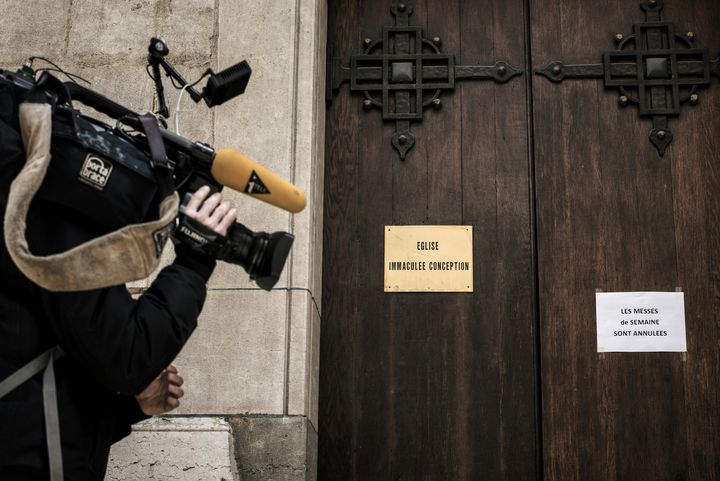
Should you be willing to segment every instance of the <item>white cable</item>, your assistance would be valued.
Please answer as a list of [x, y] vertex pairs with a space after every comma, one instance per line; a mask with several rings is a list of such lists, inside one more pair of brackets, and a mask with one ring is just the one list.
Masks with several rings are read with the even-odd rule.
[[[176, 108], [174, 112], [175, 134], [181, 135], [179, 131], [179, 115], [181, 111], [180, 109], [180, 105], [183, 94], [191, 85], [187, 83], [181, 90], [176, 104]], [[189, 112], [192, 110], [185, 110], [181, 112]]]

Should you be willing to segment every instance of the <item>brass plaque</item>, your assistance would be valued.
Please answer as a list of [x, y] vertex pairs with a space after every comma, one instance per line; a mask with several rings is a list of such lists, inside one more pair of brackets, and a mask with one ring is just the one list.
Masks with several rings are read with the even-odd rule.
[[473, 259], [472, 226], [458, 226], [442, 225], [436, 226], [415, 225], [411, 226], [385, 226], [384, 273], [384, 292], [473, 292]]

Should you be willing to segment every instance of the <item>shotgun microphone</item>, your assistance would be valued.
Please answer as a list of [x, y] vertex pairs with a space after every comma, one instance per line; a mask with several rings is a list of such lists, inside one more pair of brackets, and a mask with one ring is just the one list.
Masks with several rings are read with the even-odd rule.
[[278, 175], [237, 151], [225, 148], [217, 151], [211, 166], [211, 174], [216, 181], [223, 185], [263, 201], [292, 213], [297, 213], [303, 210], [306, 205], [306, 196], [304, 192]]

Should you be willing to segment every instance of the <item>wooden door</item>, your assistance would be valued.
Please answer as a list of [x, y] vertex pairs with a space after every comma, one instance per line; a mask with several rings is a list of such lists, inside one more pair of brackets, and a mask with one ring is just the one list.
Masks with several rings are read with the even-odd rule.
[[[681, 36], [693, 31], [693, 43], [678, 40], [678, 49], [706, 48], [712, 61], [720, 51], [720, 15], [713, 0], [657, 0], [642, 10], [638, 1], [593, 2], [569, 0], [415, 0], [409, 24], [423, 27], [426, 37], [441, 37], [443, 53], [454, 54], [457, 65], [491, 64], [501, 59], [523, 70], [523, 75], [501, 85], [488, 81], [459, 82], [441, 95], [442, 109], [426, 109], [422, 121], [410, 124], [417, 143], [402, 162], [390, 143], [397, 124], [383, 120], [379, 109], [363, 110], [363, 97], [342, 87], [327, 109], [319, 435], [319, 479], [368, 481], [513, 480], [641, 481], [720, 480], [720, 341], [720, 168], [720, 88], [717, 79], [697, 90], [697, 104], [681, 103], [678, 117], [642, 117], [631, 99], [624, 108], [618, 103], [623, 92], [604, 86], [602, 53], [620, 48], [615, 35], [631, 36], [634, 24], [646, 21], [646, 8], [662, 7], [661, 17], [647, 20], [672, 22]], [[383, 292], [383, 226], [398, 224], [471, 224], [474, 234], [474, 292], [451, 294]], [[595, 314], [595, 291], [674, 291], [678, 286], [685, 294], [688, 353], [597, 353]], [[393, 24], [389, 0], [346, 0], [329, 2], [328, 40], [331, 56], [346, 60], [362, 51], [364, 39], [378, 40], [384, 27]], [[588, 78], [565, 78], [557, 84], [533, 72], [556, 60], [567, 64], [595, 64]], [[662, 157], [647, 135], [657, 125], [673, 135]], [[720, 64], [710, 65], [714, 77], [720, 77]]]
[[[717, 385], [720, 380], [720, 262], [720, 232], [717, 227], [720, 210], [720, 87], [716, 78], [708, 88], [698, 90], [698, 104], [683, 103], [678, 117], [671, 117], [667, 125], [674, 137], [662, 158], [648, 138], [654, 119], [640, 117], [636, 105], [619, 106], [620, 91], [604, 88], [602, 79], [565, 79], [558, 84], [534, 74], [533, 93], [541, 355], [543, 456], [545, 479], [596, 481], [720, 480], [720, 396]], [[639, 1], [603, 2], [532, 0], [530, 14], [533, 67], [540, 68], [555, 60], [571, 64], [600, 64], [603, 52], [616, 50], [615, 35], [631, 36], [634, 24], [647, 21]], [[688, 353], [597, 353], [595, 321], [595, 291], [674, 291], [677, 286], [684, 291]], [[694, 33], [693, 48], [707, 48], [712, 60], [720, 53], [719, 15], [716, 0], [664, 0], [660, 20], [674, 23], [681, 38]], [[676, 37], [676, 46], [681, 52], [691, 47]], [[645, 33], [662, 37], [666, 34], [657, 29]], [[647, 56], [664, 58], [659, 52]]]
[[[410, 125], [417, 142], [403, 162], [390, 144], [396, 123], [382, 121], [380, 109], [363, 111], [363, 95], [349, 94], [345, 85], [328, 108], [325, 180], [323, 311], [321, 337], [321, 382], [319, 432], [319, 479], [356, 481], [531, 480], [537, 477], [537, 388], [536, 384], [534, 274], [528, 150], [526, 78], [521, 75], [502, 85], [491, 80], [458, 82], [454, 91], [441, 94], [442, 109], [426, 109], [423, 120]], [[426, 225], [472, 225], [476, 264], [473, 293], [384, 293], [383, 288], [383, 226], [397, 224]], [[409, 24], [423, 27], [426, 38], [440, 37], [443, 52], [454, 54], [457, 65], [491, 65], [499, 58], [522, 69], [525, 61], [524, 6], [521, 0], [431, 0], [414, 2]], [[389, 0], [329, 1], [329, 52], [347, 64], [350, 56], [361, 53], [364, 38], [379, 39], [383, 27], [393, 25]]]

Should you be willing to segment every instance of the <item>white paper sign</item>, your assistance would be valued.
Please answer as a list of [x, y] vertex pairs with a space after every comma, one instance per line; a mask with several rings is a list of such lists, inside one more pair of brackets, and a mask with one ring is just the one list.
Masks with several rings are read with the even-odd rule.
[[596, 296], [597, 352], [683, 352], [687, 351], [686, 342], [684, 296], [682, 292], [615, 292], [611, 293], [597, 292]]

